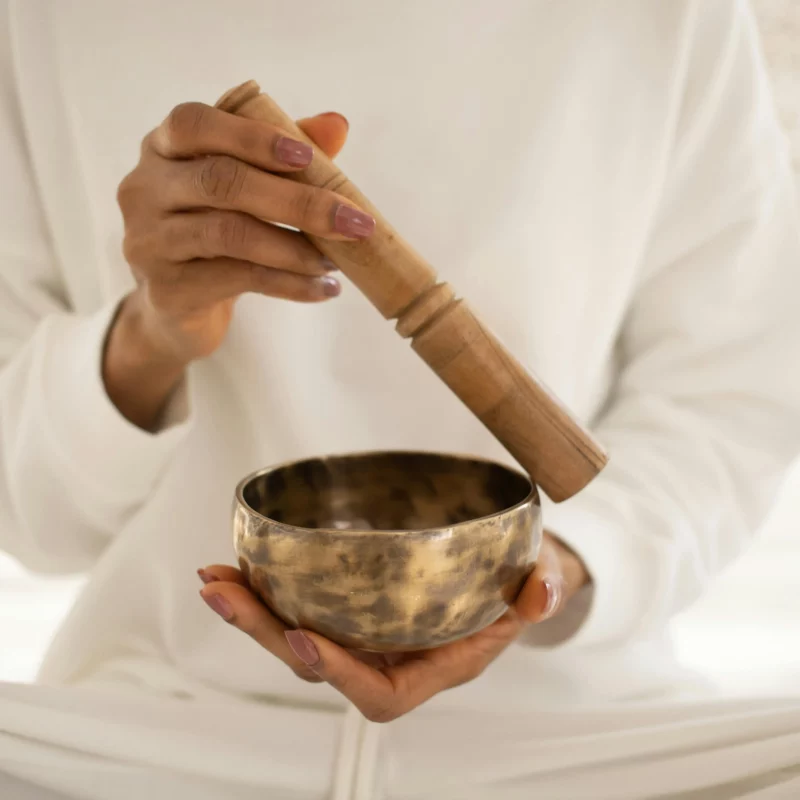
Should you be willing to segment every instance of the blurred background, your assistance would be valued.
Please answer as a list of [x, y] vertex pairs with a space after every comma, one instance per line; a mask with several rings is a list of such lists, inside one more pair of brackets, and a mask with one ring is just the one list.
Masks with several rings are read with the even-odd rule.
[[[798, 462], [761, 534], [755, 539], [749, 552], [720, 577], [710, 592], [701, 601], [674, 621], [674, 634], [680, 660], [709, 676], [724, 690], [739, 692], [797, 690], [800, 683], [800, 466]], [[0, 553], [0, 681], [32, 681], [46, 647], [84, 580], [80, 577], [46, 578], [31, 576]], [[751, 0], [761, 28], [764, 47], [782, 120], [792, 145], [795, 168], [800, 185], [800, 0]]]

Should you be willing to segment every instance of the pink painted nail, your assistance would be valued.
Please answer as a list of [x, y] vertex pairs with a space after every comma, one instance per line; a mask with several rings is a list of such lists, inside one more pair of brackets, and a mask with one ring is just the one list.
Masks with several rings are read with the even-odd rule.
[[374, 232], [376, 225], [376, 221], [371, 215], [341, 203], [337, 208], [334, 217], [334, 226], [335, 230], [343, 235], [351, 238], [362, 239], [368, 238]]
[[226, 621], [230, 621], [234, 615], [233, 609], [230, 603], [223, 596], [218, 594], [204, 595], [201, 590], [201, 596], [208, 606]]
[[216, 581], [220, 581], [218, 577], [212, 574], [201, 568], [196, 571], [198, 575], [204, 584], [208, 584]]
[[296, 630], [286, 630], [285, 636], [291, 649], [300, 660], [309, 667], [313, 667], [319, 664], [320, 658], [318, 651], [311, 639], [305, 635], [302, 631]]
[[334, 278], [325, 276], [318, 279], [321, 286], [323, 294], [329, 297], [335, 297], [339, 295], [341, 291], [341, 284]]
[[548, 578], [544, 578], [543, 583], [546, 589], [547, 599], [545, 607], [542, 613], [542, 619], [546, 619], [552, 616], [555, 612], [560, 604], [562, 593], [562, 586], [561, 582], [556, 582]]
[[313, 149], [306, 143], [283, 136], [278, 138], [275, 144], [275, 153], [277, 157], [282, 163], [295, 167], [304, 167], [311, 163], [313, 156]]

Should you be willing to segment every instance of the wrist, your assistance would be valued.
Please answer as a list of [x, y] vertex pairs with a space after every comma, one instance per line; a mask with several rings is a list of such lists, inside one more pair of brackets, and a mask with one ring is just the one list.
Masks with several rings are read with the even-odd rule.
[[123, 354], [132, 366], [147, 365], [149, 370], [170, 373], [182, 374], [192, 359], [180, 354], [163, 331], [163, 327], [153, 320], [154, 316], [143, 292], [137, 289], [124, 298], [110, 327], [106, 348], [108, 352], [115, 345], [119, 345], [119, 354]]
[[106, 340], [103, 353], [102, 376], [108, 396], [117, 408], [130, 422], [146, 430], [153, 430], [168, 399], [181, 380], [188, 365], [188, 361], [175, 356], [147, 323], [138, 292], [133, 292], [123, 300], [112, 322]]

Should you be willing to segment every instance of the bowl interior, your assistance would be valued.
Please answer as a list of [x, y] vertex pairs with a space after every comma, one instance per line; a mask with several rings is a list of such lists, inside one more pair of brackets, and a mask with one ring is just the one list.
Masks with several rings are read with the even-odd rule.
[[470, 458], [430, 453], [383, 452], [311, 459], [265, 471], [252, 478], [241, 487], [241, 497], [252, 510], [269, 519], [286, 524], [309, 529], [372, 530], [419, 530], [449, 526], [498, 513], [525, 501], [532, 491], [532, 485], [524, 475], [494, 463]]

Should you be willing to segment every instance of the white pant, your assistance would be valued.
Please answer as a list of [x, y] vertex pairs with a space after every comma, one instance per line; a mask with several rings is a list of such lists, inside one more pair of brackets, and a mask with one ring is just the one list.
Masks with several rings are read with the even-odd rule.
[[445, 800], [639, 800], [646, 798], [796, 800], [800, 799], [800, 699], [737, 701], [583, 711], [490, 714], [479, 712], [433, 712], [422, 709], [386, 727], [367, 724], [354, 712], [307, 710], [235, 700], [215, 701], [157, 697], [137, 691], [0, 684], [0, 797], [4, 800], [178, 800], [404, 800], [414, 798]]

